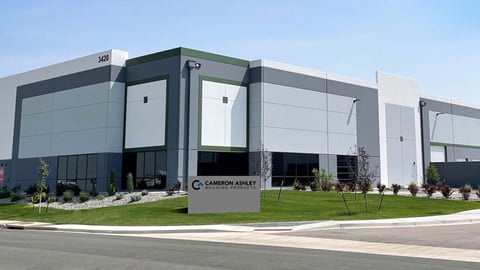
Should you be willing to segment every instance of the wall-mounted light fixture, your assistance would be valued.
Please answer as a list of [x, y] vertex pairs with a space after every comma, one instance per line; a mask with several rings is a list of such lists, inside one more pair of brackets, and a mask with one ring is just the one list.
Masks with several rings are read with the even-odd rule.
[[421, 107], [425, 107], [426, 105], [426, 101], [420, 100], [419, 103]]
[[196, 62], [197, 61], [189, 60], [188, 59], [187, 64], [188, 68], [191, 69], [199, 69], [201, 68], [201, 64]]
[[355, 103], [361, 100], [362, 99], [356, 98], [353, 100], [353, 103]]
[[444, 114], [444, 112], [438, 112], [437, 114], [436, 112], [436, 117], [438, 117], [440, 115]]

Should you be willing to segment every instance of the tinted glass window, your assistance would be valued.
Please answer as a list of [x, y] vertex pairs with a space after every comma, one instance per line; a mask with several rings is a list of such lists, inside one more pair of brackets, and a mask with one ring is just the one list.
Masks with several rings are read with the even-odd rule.
[[248, 175], [248, 153], [215, 152], [198, 152], [198, 156], [197, 173], [199, 175], [223, 176]]
[[67, 174], [67, 179], [70, 180], [76, 180], [76, 169], [77, 163], [76, 165], [77, 157], [78, 156], [68, 156]]
[[86, 179], [87, 169], [87, 155], [79, 155], [77, 159], [77, 179]]
[[314, 168], [319, 168], [319, 160], [318, 155], [314, 154], [286, 153], [282, 153], [276, 152], [272, 154], [272, 163], [273, 169], [272, 176], [272, 186], [280, 186], [283, 180], [284, 182], [283, 186], [292, 186], [296, 178], [299, 182], [306, 183], [313, 181], [313, 175], [310, 171]]
[[57, 178], [60, 180], [66, 180], [67, 178], [67, 164], [68, 158], [65, 156], [58, 158], [58, 165]]

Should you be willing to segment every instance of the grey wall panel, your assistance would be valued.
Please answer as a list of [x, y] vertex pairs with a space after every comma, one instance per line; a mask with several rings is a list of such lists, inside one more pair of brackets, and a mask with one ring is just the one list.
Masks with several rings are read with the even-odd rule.
[[414, 108], [408, 107], [402, 107], [401, 110], [401, 118], [402, 136], [407, 139], [414, 140], [416, 139], [415, 115], [415, 111]]
[[391, 139], [387, 138], [387, 146], [388, 152], [387, 150], [388, 170], [388, 182], [391, 184], [395, 183], [396, 184], [404, 184], [403, 173], [402, 145], [398, 139]]
[[[261, 70], [263, 77], [263, 82], [292, 87], [306, 89], [314, 91], [323, 92], [327, 92], [327, 80], [322, 78], [315, 77], [291, 72], [265, 67], [262, 67]], [[257, 82], [256, 80], [251, 83]]]
[[378, 93], [376, 89], [355, 85], [331, 80], [327, 80], [327, 93], [360, 99], [355, 104], [356, 107], [357, 145], [365, 147], [366, 151], [372, 156], [380, 156], [379, 136], [378, 97]]
[[18, 148], [19, 149], [18, 156], [21, 157], [34, 157], [45, 156], [44, 152], [45, 153], [51, 153], [51, 137], [48, 133], [48, 135], [41, 135], [22, 137], [20, 138]]
[[480, 148], [471, 148], [456, 146], [454, 147], [450, 147], [453, 151], [453, 156], [448, 160], [451, 161], [457, 161], [461, 159], [464, 160], [468, 159], [470, 161], [480, 161]]
[[[22, 169], [12, 171], [12, 179], [16, 179], [15, 184], [21, 184], [22, 190], [26, 190], [30, 186], [38, 183], [39, 181], [38, 170], [37, 170], [40, 164], [40, 160], [38, 157], [36, 158], [20, 159], [16, 160], [17, 166]], [[50, 192], [55, 192], [56, 181], [57, 173], [57, 157], [41, 157], [49, 166], [49, 175], [46, 180], [46, 181], [50, 188]], [[36, 168], [31, 170], [24, 168]]]
[[22, 116], [35, 114], [46, 113], [52, 111], [54, 106], [54, 99], [53, 95], [45, 94], [47, 95], [43, 95], [29, 98], [25, 98], [22, 103]]
[[112, 65], [111, 67], [110, 76], [110, 81], [115, 82], [125, 82], [126, 80], [126, 68], [121, 66], [116, 66]]

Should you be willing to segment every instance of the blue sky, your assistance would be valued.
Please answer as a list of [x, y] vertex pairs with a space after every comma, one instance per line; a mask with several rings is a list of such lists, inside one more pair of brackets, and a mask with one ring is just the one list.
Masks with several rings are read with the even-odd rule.
[[126, 50], [133, 57], [181, 46], [251, 60], [264, 58], [375, 82], [375, 71], [379, 70], [416, 79], [420, 82], [422, 92], [463, 101], [480, 105], [480, 0], [443, 0], [325, 1], [321, 0], [311, 1], [251, 0], [235, 1], [165, 1], [161, 0], [111, 1], [48, 1], [1, 0], [0, 8], [0, 77], [6, 76], [112, 48]]

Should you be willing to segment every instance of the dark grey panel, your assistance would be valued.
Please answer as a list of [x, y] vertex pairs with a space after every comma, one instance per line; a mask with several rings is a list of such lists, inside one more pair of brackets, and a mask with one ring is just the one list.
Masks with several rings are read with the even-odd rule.
[[376, 89], [335, 81], [329, 80], [327, 82], [327, 93], [351, 97], [360, 99], [356, 102], [357, 114], [357, 146], [364, 146], [369, 155], [374, 156], [380, 156], [379, 141], [379, 122], [378, 93]]
[[[264, 78], [262, 82], [276, 84], [286, 86], [299, 88], [306, 89], [314, 91], [322, 92], [326, 92], [327, 86], [326, 79], [295, 73], [276, 69], [265, 67], [261, 67], [261, 74], [260, 79]], [[257, 70], [257, 75], [252, 79], [259, 79], [258, 72]], [[253, 81], [253, 80], [249, 83], [255, 83], [261, 81]]]
[[125, 67], [115, 66], [109, 66], [111, 67], [110, 76], [110, 81], [117, 82], [125, 82], [126, 80], [126, 69]]
[[106, 191], [107, 184], [109, 180], [111, 170], [115, 171], [115, 178], [116, 182], [117, 190], [121, 188], [121, 179], [126, 177], [126, 175], [122, 175], [122, 153], [98, 153], [97, 160], [97, 191]]
[[[245, 67], [196, 58], [182, 55], [181, 58], [180, 98], [179, 111], [179, 131], [177, 135], [180, 141], [179, 145], [179, 149], [189, 149], [189, 151], [182, 151], [184, 157], [179, 159], [188, 169], [188, 173], [191, 177], [197, 174], [197, 158], [199, 125], [198, 121], [199, 105], [199, 80], [200, 76], [205, 76], [214, 78], [239, 82], [249, 84], [249, 69]], [[189, 70], [186, 62], [190, 60], [201, 64], [200, 69], [195, 69]], [[178, 177], [182, 177], [186, 181], [185, 171], [178, 165]]]
[[254, 67], [256, 68], [252, 68], [249, 70], [250, 82], [251, 83], [263, 82], [262, 81], [262, 68], [260, 67]]
[[480, 162], [450, 162], [446, 163], [433, 163], [438, 170], [441, 178], [447, 184], [453, 187], [458, 188], [467, 183], [471, 185], [475, 190], [480, 184], [480, 178], [478, 177], [478, 173], [480, 170]]
[[480, 119], [480, 109], [472, 108], [460, 105], [452, 104], [434, 100], [426, 99], [422, 98], [421, 100], [425, 102], [425, 106], [424, 108], [429, 111], [443, 112], [446, 113], [451, 114], [468, 117]]
[[123, 82], [121, 74], [122, 67], [110, 66], [106, 66], [98, 68], [84, 71], [54, 78], [33, 83], [20, 86], [18, 86], [17, 97], [17, 102], [18, 99], [52, 93], [74, 88], [110, 81], [112, 80], [111, 71], [115, 71], [116, 82]]
[[14, 184], [12, 180], [12, 183], [10, 183], [10, 179], [13, 179], [11, 175], [12, 167], [12, 160], [0, 160], [0, 167], [3, 167], [4, 171], [4, 178], [3, 183], [0, 184], [0, 186], [7, 185], [11, 188]]
[[[38, 170], [40, 163], [40, 158], [28, 158], [26, 159], [19, 159], [14, 162], [11, 173], [11, 179], [15, 179], [15, 184], [20, 184], [22, 189], [22, 190], [26, 190], [29, 186], [39, 183], [40, 179], [38, 174]], [[55, 191], [57, 172], [57, 157], [41, 157], [49, 166], [49, 175], [46, 180], [51, 192]]]

